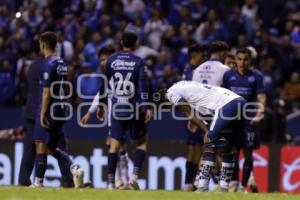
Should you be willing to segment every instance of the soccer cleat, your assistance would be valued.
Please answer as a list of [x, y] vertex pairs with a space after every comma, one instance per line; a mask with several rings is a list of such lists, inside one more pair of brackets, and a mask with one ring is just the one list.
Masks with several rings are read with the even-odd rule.
[[245, 189], [247, 188], [241, 185], [238, 189], [238, 192], [243, 193], [248, 193], [247, 189]]
[[231, 181], [229, 184], [229, 192], [237, 192], [239, 187], [238, 188], [238, 184], [239, 186], [238, 181]]
[[194, 191], [197, 193], [202, 192], [208, 192], [210, 190], [207, 188], [197, 188], [198, 189]]
[[108, 186], [108, 190], [115, 190], [115, 184], [113, 183], [109, 183]]
[[28, 187], [33, 188], [38, 188], [43, 187], [43, 179], [41, 178], [35, 177], [34, 182]]
[[84, 187], [83, 180], [84, 171], [83, 170], [79, 165], [72, 165], [71, 168], [71, 172], [73, 176], [74, 187], [76, 188], [80, 188]]
[[38, 188], [45, 187], [43, 185], [32, 183], [34, 184], [32, 184], [28, 187], [33, 188]]
[[218, 192], [225, 193], [223, 192], [228, 192], [228, 188], [220, 187], [218, 191]]
[[139, 190], [140, 189], [138, 184], [136, 180], [131, 180], [129, 183], [129, 188], [132, 190]]
[[196, 188], [192, 185], [194, 184], [185, 184], [182, 189], [182, 191], [194, 191], [195, 189]]

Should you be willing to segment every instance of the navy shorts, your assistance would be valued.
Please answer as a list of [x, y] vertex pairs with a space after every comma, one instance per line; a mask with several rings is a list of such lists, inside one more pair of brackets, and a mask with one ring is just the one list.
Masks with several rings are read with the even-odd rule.
[[245, 149], [258, 149], [260, 146], [260, 136], [258, 131], [256, 127], [248, 122], [247, 122], [243, 132], [242, 148]]
[[131, 140], [138, 140], [142, 138], [146, 135], [147, 131], [147, 127], [145, 123], [145, 116], [144, 114], [140, 114], [139, 119], [135, 119], [125, 120], [114, 119], [114, 117], [111, 117], [111, 130], [110, 137], [115, 139], [121, 142], [124, 142], [124, 138], [126, 138], [126, 134], [128, 133], [130, 137]]
[[243, 98], [237, 98], [228, 103], [221, 108], [216, 112], [212, 122], [211, 123], [209, 129], [208, 136], [211, 142], [204, 145], [204, 147], [226, 147], [224, 146], [240, 147], [242, 138], [242, 134], [240, 130], [244, 130], [245, 125], [242, 113], [238, 113], [246, 102]]
[[45, 143], [49, 148], [53, 148], [57, 147], [62, 140], [64, 140], [64, 136], [63, 129], [64, 121], [60, 121], [49, 119], [49, 128], [47, 128], [47, 129], [41, 126], [40, 120], [39, 117], [36, 121], [35, 125], [34, 134], [34, 139], [35, 141], [39, 141]]

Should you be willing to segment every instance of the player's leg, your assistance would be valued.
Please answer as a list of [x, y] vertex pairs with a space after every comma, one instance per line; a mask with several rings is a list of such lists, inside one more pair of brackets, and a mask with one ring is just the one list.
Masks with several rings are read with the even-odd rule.
[[33, 138], [35, 122], [34, 120], [29, 120], [27, 119], [25, 123], [26, 133], [26, 135], [24, 141], [24, 149], [21, 163], [20, 167], [19, 178], [19, 185], [23, 186], [27, 186], [31, 185], [31, 182], [30, 177], [32, 173], [34, 165], [35, 155], [36, 157], [35, 144]]
[[139, 188], [137, 181], [140, 175], [146, 155], [147, 145], [147, 128], [145, 122], [145, 117], [142, 113], [138, 120], [133, 120], [130, 126], [131, 131], [130, 129], [131, 138], [134, 142], [135, 144], [135, 151], [133, 157], [133, 159], [134, 167], [132, 176], [130, 178], [129, 185], [131, 189], [138, 190]]
[[243, 150], [244, 154], [245, 160], [243, 167], [243, 169], [242, 180], [240, 190], [241, 192], [245, 192], [247, 187], [250, 175], [253, 169], [253, 159], [252, 155], [253, 151], [252, 149], [245, 149]]
[[83, 187], [83, 170], [77, 165], [73, 165], [73, 163], [69, 156], [62, 148], [63, 148], [65, 147], [65, 139], [63, 131], [63, 127], [64, 123], [63, 121], [58, 121], [50, 120], [51, 125], [51, 129], [48, 130], [49, 134], [49, 139], [47, 143], [49, 153], [54, 157], [57, 159], [58, 163], [62, 176], [62, 185], [65, 187], [73, 187], [78, 188]]
[[120, 147], [119, 155], [119, 159], [118, 166], [120, 168], [116, 168], [120, 171], [120, 177], [121, 181], [120, 182], [122, 183], [121, 187], [118, 188], [121, 189], [127, 189], [128, 187], [129, 182], [128, 167], [128, 156], [126, 148], [126, 146], [123, 141], [122, 144]]
[[184, 191], [193, 191], [194, 189], [192, 182], [193, 184], [194, 167], [193, 159], [194, 155], [194, 145], [190, 144], [188, 146], [188, 150], [187, 155], [185, 168], [186, 168], [185, 180], [185, 184], [183, 188]]
[[35, 167], [35, 176], [34, 181], [32, 186], [35, 187], [43, 187], [43, 182], [45, 173], [47, 166], [47, 148], [46, 144], [43, 141], [39, 140], [41, 141], [36, 140], [35, 143], [36, 148]]
[[117, 167], [118, 157], [118, 156], [120, 149], [122, 137], [125, 133], [126, 127], [126, 121], [117, 120], [112, 117], [111, 120], [111, 133], [109, 141], [108, 160], [108, 190], [109, 188], [111, 190], [115, 188], [115, 176]]
[[34, 166], [35, 170], [35, 176], [34, 181], [32, 185], [34, 187], [43, 187], [43, 182], [45, 173], [47, 166], [47, 148], [46, 144], [48, 140], [48, 134], [44, 128], [41, 125], [39, 121], [39, 117], [37, 117], [34, 130], [34, 135], [35, 147], [36, 153]]
[[197, 189], [198, 187], [197, 191], [204, 192], [208, 191], [209, 187], [210, 176], [215, 167], [216, 155], [215, 149], [210, 147], [204, 147], [204, 151], [202, 155], [199, 168], [198, 182]]
[[234, 154], [231, 147], [226, 147], [228, 148], [225, 148], [224, 152], [222, 155], [221, 173], [220, 176], [220, 191], [223, 192], [228, 192], [229, 188], [229, 184], [231, 180], [233, 172], [234, 166]]
[[229, 192], [237, 192], [237, 191], [239, 187], [239, 169], [240, 171], [239, 164], [239, 155], [240, 151], [239, 148], [236, 152], [235, 156], [234, 154], [234, 159], [235, 161], [233, 174], [231, 180], [229, 187]]

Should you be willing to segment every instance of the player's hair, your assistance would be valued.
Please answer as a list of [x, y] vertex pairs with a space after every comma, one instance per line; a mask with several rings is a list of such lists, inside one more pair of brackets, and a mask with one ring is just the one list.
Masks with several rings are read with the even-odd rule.
[[195, 53], [203, 52], [205, 51], [205, 47], [202, 45], [196, 44], [194, 44], [188, 47], [188, 57], [191, 58], [192, 54]]
[[209, 47], [209, 49], [210, 53], [214, 53], [222, 51], [227, 51], [229, 50], [229, 46], [226, 42], [222, 41], [214, 41], [214, 43], [213, 41]]
[[102, 55], [111, 55], [116, 52], [116, 50], [113, 45], [109, 45], [107, 46], [106, 46], [100, 49], [98, 53], [98, 57], [100, 57]]
[[233, 54], [229, 52], [229, 53], [226, 54], [226, 57], [228, 57], [232, 59], [236, 59], [235, 58], [234, 54]]
[[122, 43], [123, 47], [128, 48], [134, 48], [136, 44], [136, 42], [138, 38], [137, 34], [131, 31], [125, 31], [122, 36]]
[[44, 43], [46, 44], [44, 45], [46, 45], [48, 49], [53, 50], [55, 50], [57, 43], [57, 35], [53, 32], [45, 32], [41, 34], [39, 38], [40, 41]]
[[238, 50], [237, 48], [236, 55], [239, 54], [239, 53], [248, 55], [249, 59], [251, 58], [251, 51], [249, 49], [245, 48], [239, 48]]

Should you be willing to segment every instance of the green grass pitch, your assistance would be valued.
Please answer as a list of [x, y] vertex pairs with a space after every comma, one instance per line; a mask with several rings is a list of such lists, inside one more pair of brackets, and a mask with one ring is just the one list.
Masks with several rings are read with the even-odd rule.
[[162, 190], [154, 191], [111, 191], [100, 189], [78, 189], [46, 188], [38, 188], [16, 187], [8, 187], [2, 186], [0, 189], [0, 199], [3, 200], [87, 200], [91, 199], [104, 200], [122, 200], [126, 199], [135, 200], [161, 200], [159, 199], [168, 200], [213, 200], [290, 200], [300, 200], [300, 195], [283, 194], [277, 193], [253, 194], [227, 193], [199, 193], [191, 192], [169, 191], [160, 191]]

